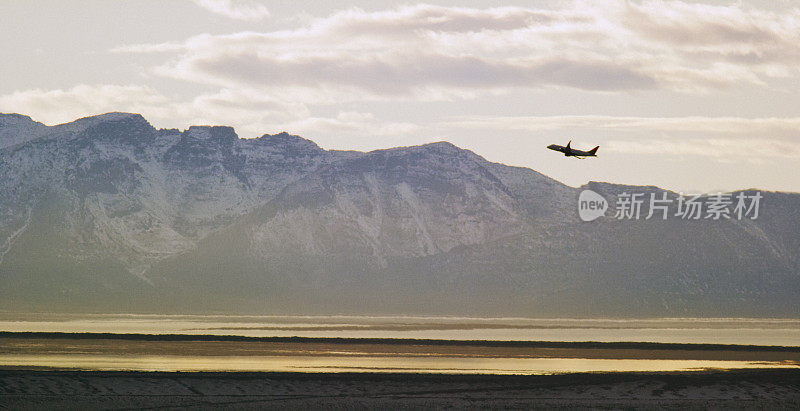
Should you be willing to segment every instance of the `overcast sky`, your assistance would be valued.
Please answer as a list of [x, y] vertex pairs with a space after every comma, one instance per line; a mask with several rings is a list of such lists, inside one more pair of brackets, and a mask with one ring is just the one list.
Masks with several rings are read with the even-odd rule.
[[[307, 137], [325, 148], [366, 150], [446, 140], [499, 163], [529, 167], [576, 187], [589, 181], [656, 185], [678, 191], [708, 192], [756, 187], [769, 190], [800, 191], [800, 8], [791, 1], [640, 2], [636, 1], [444, 1], [425, 3], [382, 1], [349, 2], [224, 0], [36, 1], [0, 0], [0, 62], [0, 112], [19, 112], [50, 125], [110, 111], [141, 112], [154, 126], [184, 129], [193, 124], [233, 125], [241, 138], [285, 131]], [[549, 143], [565, 144], [570, 138], [577, 149], [600, 145], [597, 159], [575, 160], [545, 149]]]

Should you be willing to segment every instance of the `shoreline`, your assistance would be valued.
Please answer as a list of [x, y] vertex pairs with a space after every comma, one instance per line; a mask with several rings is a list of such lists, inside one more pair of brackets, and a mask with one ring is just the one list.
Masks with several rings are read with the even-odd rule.
[[300, 380], [312, 380], [329, 379], [374, 381], [378, 380], [391, 381], [421, 380], [437, 382], [504, 381], [566, 381], [572, 383], [592, 383], [628, 381], [632, 379], [662, 378], [691, 379], [700, 381], [721, 380], [719, 381], [736, 380], [743, 377], [751, 378], [784, 379], [788, 384], [800, 386], [800, 369], [755, 369], [674, 371], [568, 372], [549, 374], [468, 374], [420, 373], [352, 372], [285, 372], [263, 371], [122, 371], [0, 369], [0, 377], [5, 378], [16, 376], [68, 376], [173, 378], [184, 377], [211, 378], [258, 378]]
[[0, 333], [0, 369], [27, 369], [121, 371], [209, 371], [244, 372], [252, 371], [279, 372], [385, 372], [461, 374], [548, 374], [568, 372], [627, 372], [688, 371], [714, 369], [756, 369], [779, 368], [800, 369], [800, 347], [752, 346], [658, 343], [510, 341], [490, 341], [348, 338], [256, 337], [205, 335], [180, 335], [65, 333]]
[[632, 342], [570, 341], [517, 341], [495, 340], [464, 340], [401, 338], [362, 338], [340, 337], [302, 337], [298, 336], [282, 337], [261, 337], [230, 335], [196, 334], [168, 334], [65, 332], [22, 332], [0, 331], [0, 338], [17, 339], [64, 339], [87, 340], [111, 340], [165, 342], [258, 342], [312, 344], [346, 344], [446, 346], [516, 348], [565, 348], [588, 349], [640, 349], [645, 350], [740, 351], [782, 352], [800, 353], [800, 346], [758, 345], [691, 343]]

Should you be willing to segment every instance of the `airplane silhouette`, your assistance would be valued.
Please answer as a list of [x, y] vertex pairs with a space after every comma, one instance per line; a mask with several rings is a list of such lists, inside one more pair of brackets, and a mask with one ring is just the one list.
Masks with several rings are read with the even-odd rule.
[[547, 146], [547, 148], [556, 151], [564, 153], [564, 155], [568, 157], [571, 156], [580, 159], [587, 157], [596, 157], [596, 153], [599, 147], [599, 145], [588, 151], [584, 151], [571, 148], [571, 139], [566, 147], [553, 144]]

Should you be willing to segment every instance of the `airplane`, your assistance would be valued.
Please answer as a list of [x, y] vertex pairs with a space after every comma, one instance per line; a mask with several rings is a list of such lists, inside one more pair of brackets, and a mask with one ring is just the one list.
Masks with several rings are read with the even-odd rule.
[[572, 156], [577, 158], [582, 159], [586, 157], [596, 157], [596, 153], [599, 147], [599, 145], [588, 151], [584, 151], [571, 148], [571, 139], [566, 147], [553, 144], [547, 146], [547, 148], [556, 151], [562, 152], [566, 156]]

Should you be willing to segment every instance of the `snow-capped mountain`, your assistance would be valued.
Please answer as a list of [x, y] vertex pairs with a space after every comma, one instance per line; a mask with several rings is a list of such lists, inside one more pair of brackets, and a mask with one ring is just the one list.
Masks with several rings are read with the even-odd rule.
[[[444, 142], [363, 153], [324, 150], [309, 140], [284, 133], [240, 140], [231, 127], [192, 126], [187, 131], [156, 129], [138, 114], [110, 113], [50, 127], [16, 114], [0, 115], [0, 310], [36, 310], [297, 313], [428, 313], [432, 314], [629, 316], [683, 315], [797, 316], [800, 312], [800, 194], [764, 193], [759, 219], [630, 221], [605, 218], [589, 223], [580, 222], [576, 210], [579, 191], [531, 170], [489, 162], [476, 154]], [[623, 190], [657, 191], [593, 182], [587, 187], [612, 199]]]

